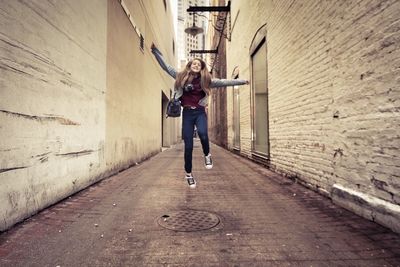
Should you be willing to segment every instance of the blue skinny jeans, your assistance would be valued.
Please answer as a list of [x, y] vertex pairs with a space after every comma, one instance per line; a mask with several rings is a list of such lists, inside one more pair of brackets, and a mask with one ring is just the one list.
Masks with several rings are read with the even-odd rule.
[[210, 150], [209, 145], [208, 133], [207, 116], [204, 108], [199, 108], [195, 109], [183, 109], [182, 128], [182, 133], [184, 141], [184, 166], [187, 173], [192, 173], [192, 161], [193, 143], [194, 127], [196, 126], [198, 135], [201, 142], [202, 147], [204, 155], [208, 155]]

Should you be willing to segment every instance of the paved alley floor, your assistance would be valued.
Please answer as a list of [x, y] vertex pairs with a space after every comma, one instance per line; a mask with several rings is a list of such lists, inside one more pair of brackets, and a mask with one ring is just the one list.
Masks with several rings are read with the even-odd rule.
[[189, 189], [183, 178], [183, 148], [181, 144], [165, 151], [138, 165], [102, 181], [47, 209], [0, 235], [0, 266], [210, 266], [400, 266], [400, 236], [383, 227], [359, 217], [332, 204], [330, 200], [242, 158], [216, 146], [211, 146], [215, 166], [211, 171], [204, 168], [200, 145], [196, 140], [194, 156], [194, 174], [198, 182], [197, 189]]

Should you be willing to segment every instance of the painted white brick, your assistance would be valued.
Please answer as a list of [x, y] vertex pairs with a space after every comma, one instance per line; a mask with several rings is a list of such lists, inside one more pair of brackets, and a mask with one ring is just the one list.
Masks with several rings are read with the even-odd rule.
[[[348, 188], [395, 205], [399, 205], [400, 185], [400, 152], [400, 2], [395, 0], [381, 1], [376, 0], [360, 1], [253, 1], [251, 6], [245, 0], [234, 0], [232, 4], [232, 17], [238, 16], [232, 35], [232, 40], [227, 46], [227, 74], [237, 65], [241, 69], [240, 78], [251, 78], [249, 48], [258, 29], [265, 24], [267, 28], [267, 59], [268, 67], [270, 166], [278, 172], [296, 177], [312, 187], [331, 192], [333, 184], [338, 183]], [[250, 87], [243, 86], [240, 90], [240, 104], [241, 154], [251, 159], [251, 114]], [[228, 115], [232, 108], [232, 95], [228, 94]], [[234, 134], [228, 132], [229, 141]]]

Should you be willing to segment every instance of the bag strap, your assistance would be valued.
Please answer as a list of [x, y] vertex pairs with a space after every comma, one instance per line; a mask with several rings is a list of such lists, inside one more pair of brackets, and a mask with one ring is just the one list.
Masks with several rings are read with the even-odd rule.
[[[175, 89], [174, 92], [173, 99], [175, 100], [176, 93]], [[170, 101], [172, 96], [172, 91], [170, 91]]]

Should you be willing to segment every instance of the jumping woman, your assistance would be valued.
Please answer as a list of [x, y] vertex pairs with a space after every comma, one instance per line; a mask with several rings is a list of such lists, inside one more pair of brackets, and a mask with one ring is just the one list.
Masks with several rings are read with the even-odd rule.
[[208, 97], [211, 88], [231, 86], [248, 84], [248, 80], [238, 80], [212, 79], [205, 62], [199, 58], [195, 58], [189, 61], [181, 72], [177, 72], [173, 67], [166, 63], [161, 53], [156, 46], [152, 43], [151, 50], [162, 69], [175, 79], [174, 90], [174, 97], [180, 100], [183, 108], [182, 117], [182, 131], [184, 142], [184, 158], [185, 178], [190, 188], [196, 188], [196, 181], [192, 173], [192, 163], [193, 141], [194, 128], [196, 126], [199, 139], [200, 139], [205, 160], [205, 168], [210, 170], [213, 166], [213, 162], [211, 156], [208, 135], [208, 128], [207, 117], [205, 109], [208, 103]]

